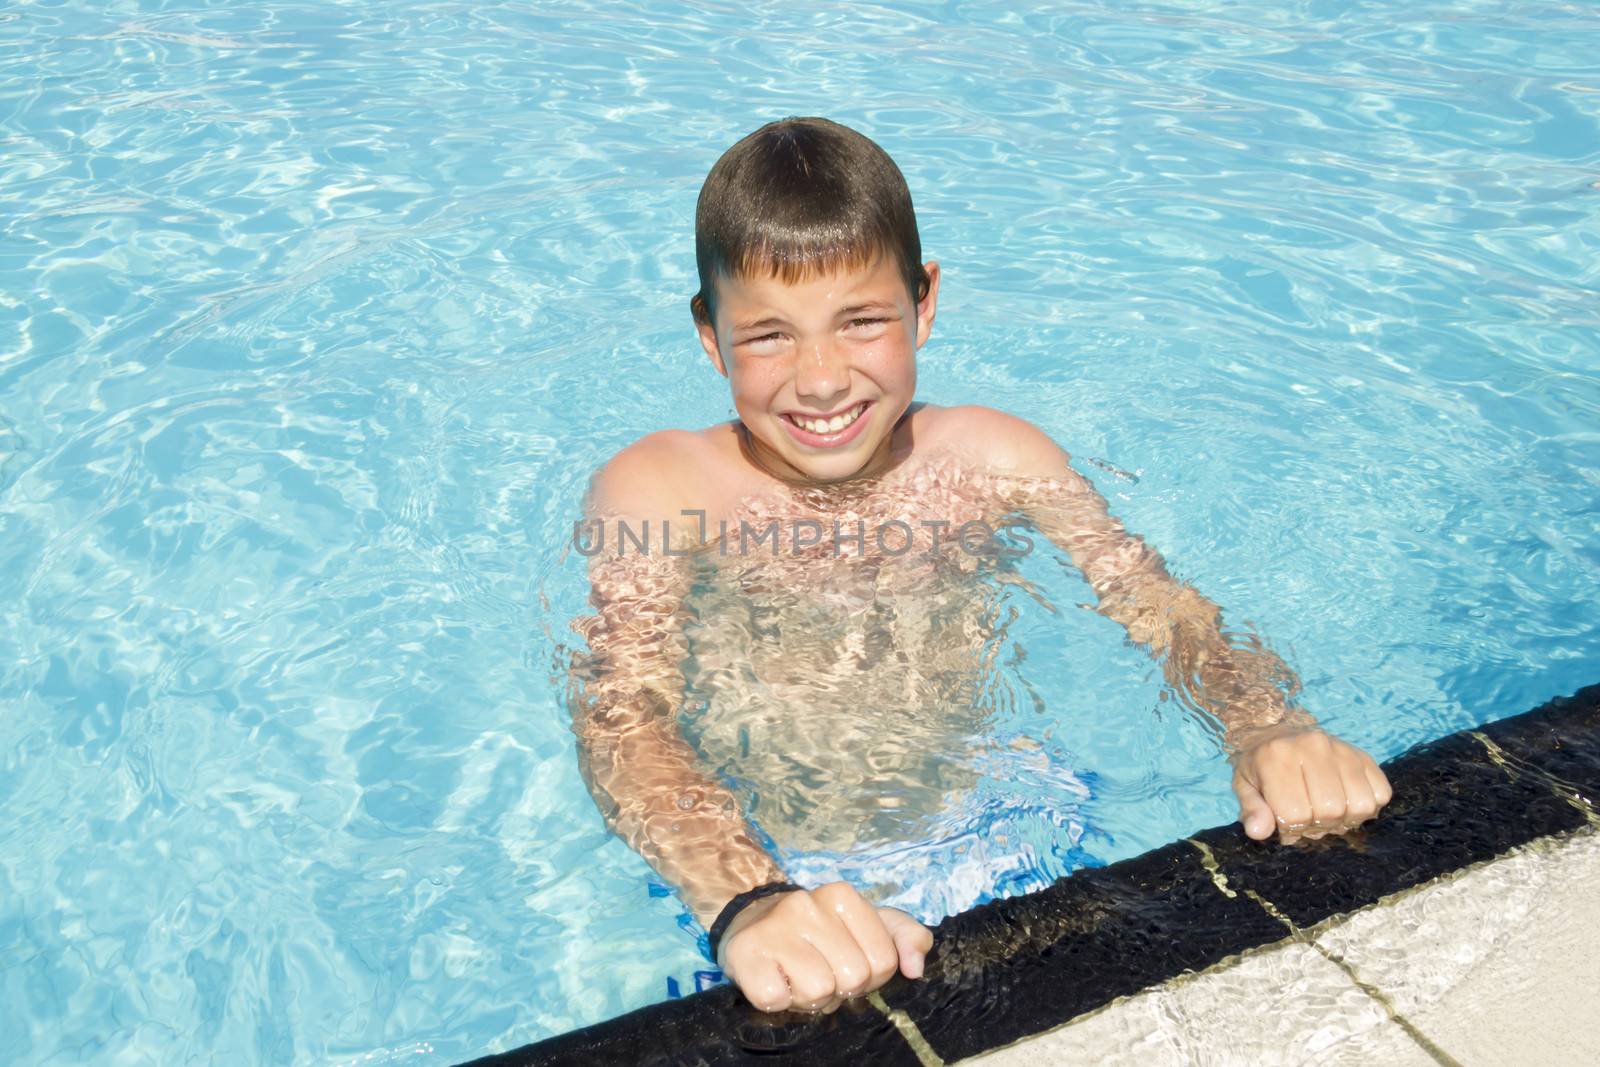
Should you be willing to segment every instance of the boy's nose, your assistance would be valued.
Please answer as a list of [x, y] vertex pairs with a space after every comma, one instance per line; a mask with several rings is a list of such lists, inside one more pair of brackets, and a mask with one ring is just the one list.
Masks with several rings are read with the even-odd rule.
[[800, 355], [796, 376], [796, 390], [799, 395], [812, 399], [825, 409], [830, 408], [830, 402], [847, 394], [850, 387], [848, 362], [833, 344], [819, 343]]

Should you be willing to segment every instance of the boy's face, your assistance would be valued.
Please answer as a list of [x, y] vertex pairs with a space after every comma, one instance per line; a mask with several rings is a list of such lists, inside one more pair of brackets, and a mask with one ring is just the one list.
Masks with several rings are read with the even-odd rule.
[[715, 324], [697, 324], [702, 344], [718, 371], [729, 379], [736, 411], [750, 432], [757, 458], [773, 473], [794, 480], [828, 483], [879, 470], [889, 460], [892, 430], [912, 401], [915, 390], [915, 352], [927, 340], [934, 319], [939, 281], [938, 264], [925, 264], [931, 283], [921, 304], [915, 302], [892, 256], [880, 254], [869, 267], [838, 271], [791, 285], [770, 277], [717, 277]]

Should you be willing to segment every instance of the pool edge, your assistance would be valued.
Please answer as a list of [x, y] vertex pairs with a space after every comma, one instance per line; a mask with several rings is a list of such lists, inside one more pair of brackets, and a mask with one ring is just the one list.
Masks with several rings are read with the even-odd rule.
[[726, 986], [634, 1011], [608, 1021], [464, 1064], [471, 1067], [581, 1063], [732, 1063], [788, 1057], [809, 1063], [942, 1064], [969, 1058], [1060, 1027], [1124, 997], [1263, 946], [1291, 941], [1326, 920], [1356, 912], [1395, 894], [1494, 858], [1535, 839], [1600, 825], [1600, 685], [1592, 685], [1526, 712], [1421, 744], [1384, 764], [1396, 791], [1383, 816], [1357, 835], [1290, 847], [1249, 841], [1235, 824], [1211, 828], [1107, 867], [1082, 869], [1035, 893], [984, 904], [941, 922], [923, 980], [894, 979], [873, 997], [828, 1016], [763, 1015]]

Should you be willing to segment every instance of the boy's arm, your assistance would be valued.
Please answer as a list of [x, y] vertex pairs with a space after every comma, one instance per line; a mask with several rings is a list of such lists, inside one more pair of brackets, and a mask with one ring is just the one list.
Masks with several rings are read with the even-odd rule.
[[[575, 623], [590, 649], [573, 664], [571, 702], [582, 774], [609, 827], [677, 889], [696, 918], [708, 929], [731, 898], [753, 887], [785, 880], [782, 868], [756, 841], [733, 793], [703, 771], [697, 751], [683, 738], [676, 719], [685, 683], [680, 666], [685, 652], [677, 612], [687, 584], [680, 557], [665, 555], [659, 541], [662, 520], [681, 517], [668, 469], [637, 445], [615, 458], [594, 480], [587, 504], [590, 517], [607, 523], [605, 547], [590, 558], [591, 600], [597, 612]], [[846, 882], [836, 882], [810, 890], [789, 891], [760, 898], [739, 911], [722, 936], [717, 962], [756, 1007], [767, 1010], [833, 1011], [846, 999], [879, 988], [897, 969], [914, 979], [932, 945], [931, 932], [901, 911], [875, 907]], [[618, 518], [639, 533], [650, 522], [651, 553], [619, 552], [615, 540]]]
[[668, 631], [677, 605], [676, 580], [664, 573], [676, 560], [596, 560], [591, 563], [592, 601], [598, 612], [578, 623], [590, 647], [590, 655], [572, 671], [572, 704], [581, 772], [609, 827], [675, 887], [695, 917], [708, 929], [727, 900], [758, 885], [783, 880], [783, 872], [754, 837], [732, 792], [705, 774], [693, 747], [683, 737], [676, 721], [683, 681], [668, 651], [675, 643]]
[[1055, 544], [1067, 551], [1098, 598], [1097, 610], [1122, 625], [1131, 639], [1160, 661], [1166, 679], [1186, 705], [1208, 714], [1219, 726], [1236, 768], [1234, 784], [1247, 834], [1264, 839], [1280, 828], [1286, 839], [1354, 826], [1370, 817], [1391, 798], [1389, 783], [1368, 755], [1320, 731], [1314, 718], [1290, 702], [1300, 685], [1292, 669], [1251, 634], [1242, 645], [1229, 642], [1221, 627], [1219, 608], [1191, 586], [1172, 578], [1158, 552], [1109, 514], [1105, 499], [1069, 465], [1067, 454], [1036, 427], [1012, 416], [982, 408], [968, 410], [969, 434], [992, 443], [991, 464], [1032, 482], [1018, 500], [1025, 515]]
[[676, 720], [683, 689], [681, 639], [676, 615], [685, 585], [680, 558], [666, 555], [657, 540], [649, 543], [648, 552], [620, 552], [616, 543], [618, 519], [659, 538], [662, 518], [676, 518], [676, 512], [651, 507], [667, 503], [667, 495], [636, 459], [603, 470], [590, 490], [589, 511], [593, 521], [606, 523], [604, 547], [590, 557], [591, 603], [596, 613], [575, 623], [590, 651], [573, 665], [571, 699], [581, 772], [609, 827], [677, 889], [696, 918], [708, 928], [729, 899], [760, 884], [784, 880], [781, 868], [756, 841], [732, 792], [703, 771], [696, 751], [683, 737]]

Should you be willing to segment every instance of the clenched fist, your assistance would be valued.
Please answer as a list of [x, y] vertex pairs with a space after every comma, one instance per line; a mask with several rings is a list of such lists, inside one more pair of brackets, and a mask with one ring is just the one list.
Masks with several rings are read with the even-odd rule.
[[758, 899], [737, 913], [721, 939], [717, 963], [754, 1006], [764, 1011], [834, 1012], [845, 999], [868, 994], [885, 984], [898, 968], [907, 978], [919, 978], [933, 942], [932, 931], [901, 910], [874, 906], [842, 880], [811, 890], [793, 890]]
[[1374, 816], [1393, 797], [1389, 781], [1373, 759], [1364, 752], [1320, 730], [1269, 734], [1242, 749], [1233, 759], [1235, 770], [1233, 787], [1240, 804], [1240, 819], [1249, 838], [1264, 840], [1278, 832], [1283, 843], [1352, 829]]

